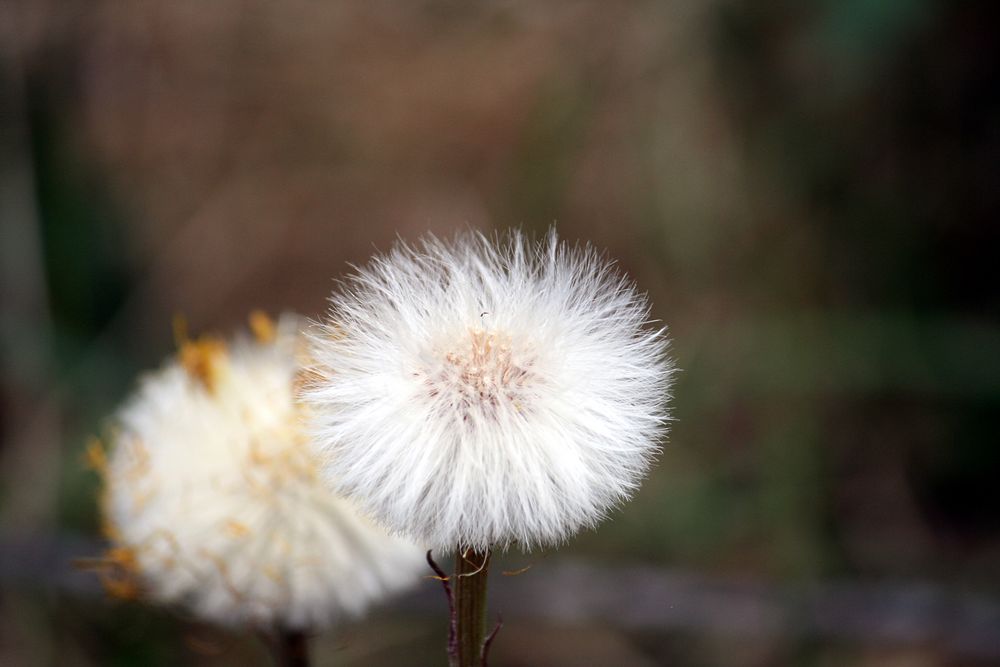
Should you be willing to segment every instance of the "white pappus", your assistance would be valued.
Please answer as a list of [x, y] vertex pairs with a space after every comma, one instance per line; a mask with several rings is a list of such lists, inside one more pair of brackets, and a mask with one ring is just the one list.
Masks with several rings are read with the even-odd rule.
[[342, 617], [358, 615], [372, 603], [416, 582], [423, 566], [422, 551], [407, 541], [391, 536], [357, 513], [352, 503], [331, 493], [320, 479], [315, 456], [305, 443], [293, 389], [297, 376], [298, 318], [283, 317], [276, 329], [269, 320], [256, 319], [258, 340], [240, 339], [230, 343], [208, 338], [184, 342], [178, 357], [147, 377], [117, 415], [106, 465], [103, 510], [113, 548], [109, 553], [118, 573], [110, 580], [112, 590], [158, 602], [183, 604], [203, 618], [226, 624], [247, 624], [266, 628], [317, 629]]
[[312, 332], [312, 373], [302, 395], [310, 407], [310, 430], [329, 482], [391, 528], [435, 549], [531, 547], [559, 544], [583, 527], [593, 526], [638, 489], [670, 421], [665, 407], [673, 369], [664, 328], [650, 327], [648, 299], [605, 258], [589, 246], [568, 247], [552, 232], [538, 243], [515, 231], [493, 239], [472, 231], [445, 242], [429, 236], [413, 247], [401, 242], [346, 278], [330, 299], [329, 318]]

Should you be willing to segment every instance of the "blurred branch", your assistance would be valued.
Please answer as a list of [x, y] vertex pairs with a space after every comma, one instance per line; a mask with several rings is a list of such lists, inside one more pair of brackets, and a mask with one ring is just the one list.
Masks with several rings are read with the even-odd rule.
[[[888, 584], [842, 580], [796, 586], [774, 584], [743, 578], [716, 576], [652, 567], [611, 567], [570, 560], [550, 561], [522, 576], [502, 578], [491, 592], [491, 606], [508, 617], [572, 625], [599, 623], [631, 631], [674, 631], [749, 637], [789, 636], [898, 647], [935, 647], [951, 655], [980, 659], [1000, 659], [1000, 600], [953, 590], [942, 584], [918, 582]], [[53, 587], [59, 592], [86, 597], [101, 595], [96, 576], [73, 568], [74, 560], [93, 556], [101, 550], [100, 542], [84, 539], [47, 542], [33, 541], [0, 543], [0, 587]], [[394, 608], [401, 613], [438, 614], [443, 610], [437, 586], [429, 583], [416, 592], [397, 601]]]

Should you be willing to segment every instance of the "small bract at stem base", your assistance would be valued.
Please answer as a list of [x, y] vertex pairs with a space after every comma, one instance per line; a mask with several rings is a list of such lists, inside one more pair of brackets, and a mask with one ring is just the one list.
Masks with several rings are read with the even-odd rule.
[[455, 575], [453, 580], [457, 625], [457, 655], [452, 656], [451, 667], [480, 667], [486, 664], [484, 652], [484, 646], [487, 635], [487, 587], [490, 552], [460, 547], [456, 553]]

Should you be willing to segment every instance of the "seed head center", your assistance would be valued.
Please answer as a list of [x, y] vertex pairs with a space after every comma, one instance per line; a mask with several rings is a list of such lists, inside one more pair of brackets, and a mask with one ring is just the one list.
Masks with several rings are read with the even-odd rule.
[[461, 343], [444, 353], [439, 371], [427, 377], [426, 384], [432, 397], [445, 397], [466, 417], [471, 410], [490, 412], [496, 409], [502, 403], [510, 404], [520, 409], [519, 400], [525, 383], [530, 379], [532, 362], [514, 349], [508, 335], [476, 328], [471, 330]]

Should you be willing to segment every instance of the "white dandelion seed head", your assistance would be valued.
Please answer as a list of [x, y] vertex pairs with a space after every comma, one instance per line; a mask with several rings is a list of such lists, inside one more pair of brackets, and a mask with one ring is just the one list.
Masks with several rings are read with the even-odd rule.
[[424, 566], [420, 549], [408, 542], [389, 535], [359, 515], [348, 501], [333, 495], [319, 477], [316, 458], [306, 443], [292, 391], [297, 371], [296, 348], [301, 346], [297, 318], [283, 317], [276, 330], [257, 320], [259, 340], [243, 339], [227, 345], [209, 338], [183, 344], [179, 357], [144, 379], [138, 391], [119, 412], [105, 474], [104, 510], [118, 565], [133, 571], [143, 594], [157, 602], [183, 604], [205, 619], [228, 624], [247, 624], [261, 627], [316, 628], [344, 617], [360, 614], [370, 604], [417, 581]]
[[584, 527], [592, 526], [636, 491], [656, 452], [668, 420], [665, 405], [672, 371], [664, 330], [649, 327], [647, 298], [591, 247], [570, 247], [557, 240], [554, 230], [543, 243], [534, 243], [516, 231], [496, 240], [471, 232], [446, 243], [430, 237], [414, 248], [401, 243], [356, 271], [331, 298], [329, 320], [312, 333], [313, 380], [303, 393], [311, 408], [310, 428], [329, 482], [389, 526], [436, 549], [531, 547], [557, 544]]

